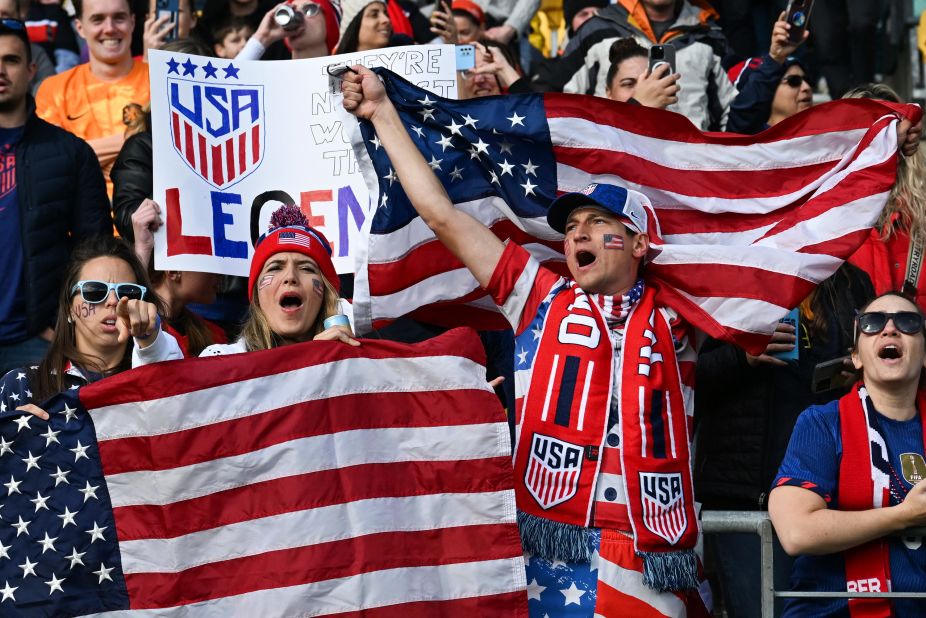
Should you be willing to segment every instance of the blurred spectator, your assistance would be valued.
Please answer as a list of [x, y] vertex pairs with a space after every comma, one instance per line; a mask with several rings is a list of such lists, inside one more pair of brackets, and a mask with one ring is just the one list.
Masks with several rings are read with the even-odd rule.
[[178, 0], [178, 8], [176, 20], [172, 22], [169, 13], [158, 17], [158, 12], [156, 6], [156, 0], [150, 0], [147, 16], [144, 22], [144, 52], [146, 59], [148, 49], [161, 49], [169, 40], [189, 38], [197, 22], [197, 16], [191, 5], [192, 0]]
[[[243, 18], [251, 27], [256, 32], [265, 15], [279, 3], [275, 0], [206, 0], [194, 31], [194, 36], [205, 43], [208, 47], [213, 48], [216, 43], [213, 33], [224, 23], [233, 17]], [[289, 59], [291, 55], [283, 43], [278, 41], [266, 50], [262, 59], [267, 60]]]
[[616, 39], [631, 37], [647, 48], [654, 44], [672, 44], [676, 53], [676, 72], [680, 74], [678, 102], [668, 108], [686, 116], [702, 130], [719, 130], [726, 125], [728, 108], [736, 93], [721, 65], [721, 60], [728, 50], [726, 40], [716, 23], [717, 13], [701, 0], [620, 0], [602, 9], [584, 23], [570, 43], [570, 50], [559, 62], [551, 86], [556, 90], [606, 96], [605, 66], [610, 66], [609, 55], [610, 47]]
[[475, 44], [475, 65], [473, 70], [458, 73], [458, 99], [465, 99], [509, 93], [523, 93], [532, 91], [528, 80], [524, 79], [521, 74], [515, 67], [516, 63], [509, 48], [493, 40], [484, 39]]
[[[733, 345], [710, 339], [702, 346], [697, 365], [697, 390], [695, 396], [696, 438], [695, 493], [705, 509], [754, 511], [767, 508], [768, 493], [785, 453], [797, 417], [807, 406], [823, 404], [846, 393], [847, 385], [819, 392], [812, 384], [815, 366], [845, 356], [853, 344], [853, 326], [856, 313], [873, 295], [872, 285], [867, 275], [858, 268], [845, 264], [815, 289], [801, 305], [797, 328], [781, 323], [763, 355], [752, 357]], [[725, 609], [730, 616], [756, 616], [760, 614], [760, 544], [757, 535], [746, 533], [709, 536], [706, 540], [716, 560], [715, 565]], [[775, 556], [776, 577], [783, 586], [791, 566], [785, 555]], [[791, 353], [797, 347], [796, 360], [782, 360], [781, 355]], [[852, 365], [847, 362], [846, 371], [851, 380]]]
[[89, 52], [89, 62], [47, 79], [42, 84], [36, 96], [37, 113], [42, 118], [73, 133], [85, 140], [93, 147], [107, 180], [107, 191], [112, 194], [109, 171], [124, 141], [122, 111], [130, 103], [146, 105], [150, 97], [147, 65], [131, 56], [130, 41], [134, 20], [127, 0], [75, 0], [77, 32], [86, 40]]
[[[905, 529], [926, 524], [926, 463], [924, 459], [924, 418], [926, 402], [922, 392], [926, 346], [922, 313], [915, 303], [895, 292], [871, 301], [856, 320], [857, 332], [851, 362], [861, 373], [861, 379], [848, 394], [823, 406], [811, 406], [799, 417], [769, 498], [769, 513], [784, 550], [796, 557], [791, 580], [793, 590], [841, 592], [926, 592], [926, 549], [922, 537], [900, 536]], [[924, 599], [840, 599], [800, 598], [786, 600], [784, 616], [926, 616]]]
[[213, 50], [217, 57], [227, 59], [234, 59], [244, 47], [248, 39], [256, 32], [247, 21], [240, 17], [230, 16], [213, 30], [211, 34], [214, 41]]
[[330, 55], [338, 41], [340, 12], [330, 0], [295, 0], [286, 3], [303, 16], [294, 29], [286, 30], [277, 23], [274, 17], [278, 7], [274, 7], [266, 13], [254, 35], [250, 37], [236, 58], [242, 60], [252, 60], [259, 59], [267, 48], [281, 40], [291, 52], [293, 59], [315, 58]]
[[531, 20], [540, 6], [540, 0], [496, 0], [486, 1], [479, 3], [487, 15], [486, 21], [489, 27], [485, 33], [486, 37], [500, 42], [504, 44], [509, 44], [518, 36], [526, 35]]
[[24, 14], [29, 34], [30, 41], [42, 46], [49, 58], [53, 60], [56, 73], [61, 73], [79, 64], [80, 60], [80, 51], [75, 33], [71, 25], [71, 19], [59, 2], [48, 3], [39, 1], [19, 0], [19, 9], [20, 16]]
[[462, 44], [470, 44], [482, 38], [485, 31], [485, 15], [480, 6], [471, 0], [454, 0], [451, 6], [451, 9], [458, 37], [457, 43]]
[[340, 25], [340, 40], [335, 54], [351, 53], [383, 48], [389, 46], [393, 33], [393, 28], [386, 4], [378, 0], [346, 0], [342, 5], [342, 13]]
[[[30, 83], [30, 90], [31, 94], [35, 95], [41, 82], [47, 77], [55, 74], [55, 68], [48, 55], [43, 48], [35, 43], [30, 42], [30, 49], [33, 62], [35, 66], [35, 74]], [[11, 19], [23, 21], [25, 16], [24, 12], [16, 0], [0, 0], [0, 19]], [[27, 24], [27, 31], [31, 35]]]
[[[572, 38], [580, 27], [591, 18], [597, 15], [600, 9], [604, 8], [610, 4], [607, 0], [564, 0], [563, 5], [564, 18], [566, 23], [568, 33]], [[567, 45], [566, 52], [568, 54], [571, 50]]]
[[662, 109], [677, 102], [678, 84], [678, 74], [671, 74], [668, 63], [657, 66], [653, 72], [649, 71], [647, 50], [631, 38], [617, 40], [613, 43], [609, 52], [610, 65], [606, 78], [607, 88], [606, 93], [608, 98], [621, 102], [632, 101], [648, 107], [654, 107]]
[[3, 172], [0, 176], [0, 268], [5, 274], [4, 285], [0, 291], [0, 371], [35, 364], [41, 359], [53, 335], [58, 293], [71, 250], [75, 243], [95, 235], [112, 233], [112, 223], [102, 175], [93, 152], [85, 142], [37, 117], [27, 88], [34, 70], [29, 57], [30, 49], [24, 23], [12, 20], [0, 21], [0, 111], [0, 156], [3, 162]]
[[768, 33], [767, 24], [771, 23], [785, 8], [788, 0], [714, 0], [711, 4], [718, 11], [720, 24], [736, 56], [741, 58], [754, 56], [763, 52], [764, 44], [759, 42], [765, 39]]
[[[926, 237], [926, 163], [921, 149], [905, 152], [906, 156], [899, 158], [897, 178], [881, 217], [864, 243], [849, 260], [870, 274], [877, 293], [881, 294], [891, 290], [902, 290], [922, 307], [926, 305], [926, 280], [921, 271], [922, 259], [911, 259], [911, 255], [922, 256]], [[902, 103], [899, 96], [888, 86], [881, 84], [869, 84], [849, 91], [845, 96], [849, 98], [870, 98]], [[918, 144], [922, 129], [921, 125], [910, 130], [908, 141]]]
[[875, 61], [877, 55], [876, 34], [878, 21], [886, 7], [886, 3], [869, 0], [816, 0], [809, 22], [809, 26], [814, 37], [814, 45], [831, 98], [841, 98], [850, 88], [874, 81]]
[[802, 42], [792, 42], [789, 38], [790, 25], [785, 21], [783, 12], [774, 24], [769, 52], [761, 57], [748, 59], [730, 71], [731, 78], [739, 91], [730, 108], [727, 131], [748, 134], [755, 134], [813, 105], [811, 84], [802, 61], [792, 55], [801, 44], [808, 39], [809, 33], [805, 31]]

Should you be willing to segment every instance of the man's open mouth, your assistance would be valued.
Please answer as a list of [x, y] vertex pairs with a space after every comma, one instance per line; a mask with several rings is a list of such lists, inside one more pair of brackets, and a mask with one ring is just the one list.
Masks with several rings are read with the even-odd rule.
[[596, 261], [597, 257], [594, 253], [586, 250], [580, 250], [576, 252], [576, 260], [579, 267], [585, 267], [590, 265]]
[[902, 358], [903, 354], [901, 349], [897, 346], [892, 344], [889, 344], [880, 349], [878, 353], [879, 358], [886, 359], [898, 359]]

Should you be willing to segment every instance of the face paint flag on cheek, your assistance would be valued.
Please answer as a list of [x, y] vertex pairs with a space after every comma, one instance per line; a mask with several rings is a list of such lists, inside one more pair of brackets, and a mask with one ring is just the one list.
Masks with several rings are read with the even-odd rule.
[[268, 286], [272, 283], [274, 276], [272, 275], [267, 275], [262, 277], [258, 285], [258, 289], [262, 289]]
[[603, 234], [604, 246], [605, 249], [624, 250], [624, 240], [622, 236], [614, 234]]
[[324, 296], [324, 286], [321, 281], [317, 279], [313, 279], [313, 288], [316, 293], [320, 296]]

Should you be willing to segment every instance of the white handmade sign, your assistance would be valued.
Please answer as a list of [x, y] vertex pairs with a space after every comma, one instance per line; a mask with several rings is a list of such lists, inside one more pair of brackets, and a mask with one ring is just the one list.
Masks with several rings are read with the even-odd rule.
[[454, 45], [398, 47], [347, 55], [292, 61], [235, 61], [159, 51], [150, 51], [150, 67], [155, 201], [160, 204], [165, 225], [155, 235], [155, 266], [161, 270], [190, 270], [247, 276], [252, 252], [252, 226], [259, 233], [265, 232], [271, 213], [280, 203], [292, 202], [300, 206], [312, 225], [322, 231], [332, 244], [334, 264], [339, 273], [352, 273], [363, 226], [374, 205], [356, 165], [338, 94], [331, 93], [326, 67], [342, 63], [385, 67], [441, 96], [456, 97]]

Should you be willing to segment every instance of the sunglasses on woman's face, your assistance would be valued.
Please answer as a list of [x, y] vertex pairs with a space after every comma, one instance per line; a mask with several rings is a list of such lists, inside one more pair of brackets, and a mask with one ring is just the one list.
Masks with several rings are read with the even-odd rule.
[[72, 297], [79, 292], [83, 301], [93, 304], [103, 303], [107, 298], [111, 290], [115, 291], [117, 299], [126, 298], [130, 300], [142, 300], [146, 292], [146, 287], [133, 283], [111, 283], [102, 281], [90, 280], [81, 280], [74, 285], [71, 290]]
[[320, 5], [315, 3], [307, 3], [300, 9], [305, 15], [307, 17], [312, 17], [320, 12]]
[[792, 88], [799, 88], [802, 83], [806, 83], [810, 86], [812, 86], [811, 82], [807, 76], [803, 75], [792, 74], [787, 76], [783, 78], [782, 83]]
[[896, 329], [902, 333], [910, 335], [922, 332], [925, 320], [921, 314], [911, 311], [902, 311], [893, 313], [881, 312], [868, 312], [860, 314], [857, 318], [858, 327], [861, 332], [868, 335], [874, 335], [883, 331], [889, 320], [892, 320]]

